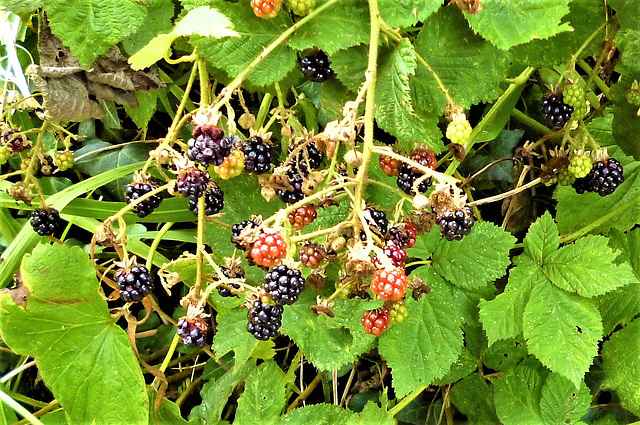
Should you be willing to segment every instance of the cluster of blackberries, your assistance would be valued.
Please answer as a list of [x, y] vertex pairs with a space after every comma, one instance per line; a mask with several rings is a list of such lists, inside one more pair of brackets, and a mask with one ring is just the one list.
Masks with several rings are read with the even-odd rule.
[[[135, 182], [128, 185], [125, 190], [125, 198], [127, 205], [141, 197], [155, 189], [156, 187], [153, 183], [147, 182]], [[152, 213], [161, 203], [161, 197], [154, 195], [137, 204], [133, 207], [133, 211], [142, 219]]]
[[272, 155], [270, 146], [264, 142], [262, 138], [255, 136], [243, 143], [243, 150], [245, 157], [245, 162], [244, 166], [246, 171], [257, 174], [261, 174], [270, 171], [272, 159]]
[[36, 233], [37, 233], [41, 236], [52, 236], [60, 231], [62, 226], [62, 222], [58, 211], [52, 208], [46, 209], [38, 209], [33, 212], [30, 223]]
[[464, 236], [469, 234], [475, 223], [475, 217], [473, 209], [469, 206], [465, 206], [464, 208], [453, 211], [447, 211], [443, 214], [436, 217], [436, 223], [440, 226], [442, 235], [449, 241], [457, 240], [461, 240]]
[[248, 322], [247, 329], [256, 339], [263, 340], [267, 340], [276, 336], [278, 331], [282, 324], [283, 307], [279, 305], [270, 305], [260, 300], [253, 301], [253, 303], [248, 313]]
[[594, 163], [590, 172], [586, 177], [576, 179], [573, 186], [577, 193], [581, 194], [586, 191], [595, 192], [602, 196], [608, 195], [614, 192], [618, 186], [624, 182], [623, 171], [622, 165], [615, 158], [609, 158], [604, 161], [598, 161]]
[[210, 165], [218, 166], [222, 164], [225, 158], [231, 154], [231, 148], [236, 144], [236, 139], [231, 137], [224, 137], [224, 131], [217, 127], [209, 125], [200, 125], [194, 129], [193, 136], [187, 143], [188, 149], [187, 154], [190, 159], [201, 164], [206, 167]]
[[177, 334], [180, 336], [182, 344], [187, 347], [204, 347], [207, 333], [207, 324], [202, 319], [183, 317], [177, 322]]
[[[366, 209], [369, 213], [371, 217], [371, 220], [367, 219], [368, 224], [370, 229], [373, 233], [378, 235], [382, 240], [387, 235], [389, 223], [385, 213], [372, 207]], [[366, 234], [363, 230], [360, 233], [360, 240], [366, 240]]]
[[[397, 181], [397, 186], [406, 193], [411, 195], [414, 194], [413, 187], [415, 181], [424, 176], [424, 173], [403, 162], [400, 166], [399, 169]], [[426, 149], [416, 149], [410, 154], [410, 159], [425, 167], [436, 170], [437, 160], [434, 151]], [[431, 178], [425, 178], [418, 184], [417, 188], [418, 192], [423, 193], [427, 191], [431, 184]]]
[[541, 108], [545, 120], [548, 126], [553, 129], [560, 129], [570, 120], [574, 111], [573, 107], [563, 102], [563, 97], [552, 94], [547, 96], [543, 99]]
[[153, 279], [148, 270], [145, 266], [136, 266], [131, 266], [130, 270], [124, 269], [119, 270], [116, 275], [121, 298], [127, 302], [139, 302], [153, 290]]
[[305, 280], [300, 270], [290, 268], [284, 265], [280, 265], [275, 267], [265, 275], [265, 283], [264, 288], [274, 302], [279, 305], [289, 305], [297, 301], [299, 295], [305, 287]]
[[320, 83], [326, 81], [334, 75], [334, 71], [330, 68], [331, 62], [323, 51], [317, 51], [301, 59], [301, 70], [304, 76], [308, 78], [311, 81]]
[[314, 169], [319, 167], [324, 159], [324, 155], [317, 149], [316, 144], [312, 142], [302, 146], [297, 154], [289, 161], [289, 168], [286, 173], [287, 178], [292, 188], [291, 190], [280, 189], [276, 189], [276, 193], [282, 201], [288, 204], [293, 204], [302, 200], [305, 196], [303, 192], [304, 179], [309, 173], [309, 169]]
[[215, 183], [211, 182], [207, 172], [194, 167], [190, 167], [180, 171], [176, 180], [175, 188], [178, 193], [189, 198], [189, 209], [196, 215], [198, 215], [198, 210], [199, 198], [204, 196], [205, 204], [205, 215], [211, 215], [216, 214], [222, 210], [224, 206], [224, 193]]

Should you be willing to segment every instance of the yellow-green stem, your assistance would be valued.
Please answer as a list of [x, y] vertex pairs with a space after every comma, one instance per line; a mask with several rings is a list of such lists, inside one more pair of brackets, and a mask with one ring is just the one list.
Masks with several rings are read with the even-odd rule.
[[196, 263], [197, 268], [196, 271], [196, 280], [195, 285], [196, 293], [199, 293], [201, 288], [202, 283], [203, 271], [204, 266], [203, 261], [204, 238], [205, 218], [205, 201], [204, 196], [199, 198], [198, 207], [197, 240]]
[[162, 239], [171, 228], [173, 226], [174, 222], [166, 222], [163, 226], [158, 232], [152, 243], [150, 247], [149, 253], [147, 257], [146, 266], [150, 271], [153, 264], [153, 258], [156, 251]]

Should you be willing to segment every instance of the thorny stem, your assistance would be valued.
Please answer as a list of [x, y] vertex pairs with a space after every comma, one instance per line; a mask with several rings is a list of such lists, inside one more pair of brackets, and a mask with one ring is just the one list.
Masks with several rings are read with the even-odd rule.
[[493, 196], [481, 199], [469, 203], [466, 205], [472, 206], [476, 206], [494, 202], [510, 197], [530, 188], [542, 182], [542, 178], [540, 177], [535, 179], [524, 185], [503, 193]]
[[172, 222], [166, 222], [163, 226], [158, 232], [152, 243], [150, 247], [148, 256], [147, 257], [146, 266], [148, 270], [151, 270], [153, 263], [153, 258], [156, 251], [159, 245], [166, 233], [170, 230], [174, 223]]
[[[589, 87], [594, 77], [598, 72], [598, 70], [608, 53], [613, 43], [615, 35], [620, 27], [618, 23], [612, 31], [595, 65], [594, 66], [592, 71], [589, 75], [589, 77], [585, 84], [585, 87]], [[599, 85], [599, 87], [603, 93], [608, 98], [610, 98], [609, 92], [609, 88], [604, 84], [603, 84], [606, 89], [604, 91]]]
[[[176, 333], [173, 338], [170, 345], [166, 355], [159, 369], [160, 372], [164, 373], [168, 366], [180, 340], [180, 336]], [[153, 381], [152, 385], [157, 391], [159, 383], [157, 376]]]
[[311, 239], [316, 237], [335, 232], [337, 232], [342, 228], [347, 226], [347, 223], [341, 222], [336, 225], [325, 229], [317, 230], [317, 231], [299, 235], [290, 237], [291, 242], [295, 243], [298, 242]]
[[287, 408], [287, 412], [288, 412], [294, 409], [311, 394], [322, 380], [322, 373], [320, 371], [314, 379], [299, 395]]
[[459, 183], [458, 179], [450, 175], [439, 172], [418, 163], [412, 160], [394, 152], [390, 147], [376, 147], [373, 148], [373, 152], [393, 158], [404, 162], [423, 173], [428, 177], [433, 178], [444, 184], [448, 184], [454, 187]]
[[315, 18], [319, 14], [342, 0], [330, 0], [317, 8], [308, 15], [295, 23], [285, 31], [272, 43], [241, 72], [236, 76], [232, 82], [223, 89], [216, 100], [213, 110], [214, 115], [225, 104], [230, 100], [233, 93], [242, 83], [250, 72], [289, 37], [302, 26]]
[[391, 409], [387, 412], [390, 416], [394, 416], [402, 410], [417, 397], [428, 387], [423, 386], [405, 397], [397, 404]]

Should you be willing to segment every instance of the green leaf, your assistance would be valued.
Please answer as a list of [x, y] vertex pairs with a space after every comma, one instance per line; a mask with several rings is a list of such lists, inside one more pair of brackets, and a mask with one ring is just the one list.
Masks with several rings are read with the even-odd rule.
[[335, 52], [331, 57], [331, 69], [335, 72], [337, 79], [341, 81], [349, 90], [356, 92], [365, 81], [365, 72], [367, 67], [368, 55], [368, 46], [363, 44], [355, 46]]
[[539, 407], [544, 379], [548, 372], [537, 363], [528, 359], [516, 367], [502, 372], [500, 377], [492, 380], [495, 393], [495, 405], [498, 417], [504, 425], [535, 425], [544, 424]]
[[316, 83], [309, 81], [305, 82], [300, 86], [300, 90], [310, 99], [318, 111], [317, 114], [318, 123], [323, 126], [330, 121], [342, 119], [343, 115], [343, 108], [346, 101], [352, 100], [356, 95], [352, 93], [337, 79], [331, 79], [322, 83]]
[[[513, 59], [520, 63], [535, 67], [552, 66], [567, 62], [570, 58], [606, 19], [605, 4], [599, 0], [572, 0], [570, 4], [570, 13], [563, 18], [561, 22], [568, 23], [574, 31], [563, 32], [544, 40], [534, 40], [510, 49]], [[602, 30], [582, 52], [581, 56], [585, 57], [595, 54], [599, 51], [601, 44], [606, 33]]]
[[640, 30], [628, 30], [620, 32], [616, 38], [621, 54], [621, 58], [619, 63], [616, 67], [616, 71], [623, 75], [629, 76], [635, 78], [640, 77], [640, 43], [638, 39], [640, 35]]
[[466, 17], [474, 31], [500, 48], [504, 49], [536, 39], [544, 39], [565, 31], [572, 30], [568, 23], [561, 23], [562, 18], [569, 12], [568, 0], [483, 0], [483, 10], [476, 15], [467, 14]]
[[16, 14], [20, 14], [33, 11], [42, 6], [42, 0], [0, 0], [0, 10], [7, 10], [12, 12]]
[[533, 261], [539, 265], [543, 265], [544, 261], [558, 250], [559, 246], [559, 237], [557, 227], [550, 213], [547, 212], [530, 226], [528, 233], [524, 240], [525, 254]]
[[504, 275], [507, 267], [510, 263], [509, 258], [509, 252], [515, 241], [514, 237], [502, 229], [488, 222], [482, 222], [475, 225], [471, 234], [459, 241], [447, 241], [442, 238], [433, 255], [433, 262], [435, 269], [440, 275], [454, 284], [464, 288], [479, 288], [485, 286], [487, 282], [492, 281]]
[[492, 301], [481, 300], [479, 304], [479, 316], [488, 340], [489, 346], [498, 340], [518, 337], [522, 332], [522, 324], [525, 307], [529, 299], [532, 288], [538, 284], [547, 282], [546, 278], [541, 272], [540, 268], [534, 265], [516, 267], [510, 270], [509, 280], [504, 292], [500, 294]]
[[[69, 248], [63, 245], [40, 244], [36, 247], [31, 255], [24, 258], [21, 269], [22, 287], [14, 293], [26, 296], [26, 307], [15, 304], [10, 292], [0, 293], [0, 330], [4, 339], [14, 352], [35, 357], [44, 381], [65, 410], [69, 424], [95, 423], [100, 424], [124, 423], [131, 424], [146, 424], [149, 405], [142, 373], [126, 334], [111, 316], [106, 302], [100, 293], [93, 265], [87, 254], [79, 247]], [[112, 391], [108, 398], [103, 396], [105, 387]], [[65, 265], [64, 272], [59, 271], [61, 263]]]
[[153, 116], [156, 110], [159, 93], [160, 89], [148, 92], [136, 91], [135, 94], [139, 105], [136, 109], [125, 105], [125, 109], [128, 115], [139, 128], [147, 128], [149, 122]]
[[418, 22], [424, 20], [430, 15], [439, 9], [443, 2], [442, 0], [381, 0], [379, 3], [380, 12], [381, 16], [385, 23], [392, 27], [406, 27], [414, 25]]
[[442, 378], [436, 379], [433, 383], [433, 385], [442, 386], [456, 382], [477, 370], [478, 366], [477, 360], [471, 353], [467, 347], [462, 347], [462, 351], [456, 361], [451, 366], [449, 370]]
[[173, 30], [168, 34], [162, 34], [155, 37], [149, 41], [147, 45], [143, 47], [136, 53], [129, 58], [129, 62], [134, 70], [139, 70], [149, 67], [169, 53], [169, 51], [174, 40], [180, 37], [196, 35], [209, 38], [221, 39], [227, 37], [240, 37], [239, 33], [233, 30], [233, 25], [229, 19], [217, 10], [206, 6], [202, 6], [190, 11], [178, 22]]
[[640, 415], [640, 383], [637, 378], [640, 374], [640, 364], [637, 359], [640, 358], [640, 320], [636, 319], [620, 331], [615, 332], [608, 341], [604, 342], [602, 353], [605, 378], [603, 385], [606, 388], [614, 389], [620, 398], [622, 406], [636, 415]]
[[353, 412], [341, 408], [335, 405], [322, 403], [295, 409], [285, 415], [277, 423], [278, 425], [293, 424], [333, 425], [337, 424], [346, 425], [356, 425], [358, 417]]
[[[218, 39], [194, 35], [190, 39], [200, 55], [213, 65], [225, 71], [229, 76], [234, 77], [240, 73], [274, 41], [292, 24], [289, 14], [281, 13], [275, 18], [267, 20], [256, 17], [250, 7], [243, 3], [216, 2], [217, 10], [228, 18], [233, 23], [235, 31], [240, 34], [240, 38], [232, 37]], [[260, 87], [271, 84], [284, 78], [297, 64], [296, 53], [286, 44], [282, 44], [272, 52], [248, 74], [247, 79], [251, 84]]]
[[458, 410], [464, 414], [469, 419], [469, 425], [480, 424], [495, 424], [499, 423], [494, 404], [493, 390], [484, 380], [479, 374], [475, 373], [459, 381], [451, 388], [450, 395], [451, 400]]
[[[456, 7], [441, 8], [426, 21], [415, 42], [415, 49], [433, 69], [456, 102], [466, 108], [480, 102], [489, 102], [497, 98], [501, 91], [499, 85], [506, 74], [509, 64], [508, 53], [499, 49], [473, 33], [465, 21], [462, 12]], [[419, 65], [414, 82], [416, 106], [419, 110], [432, 111], [440, 114], [446, 102], [433, 77], [423, 66]], [[430, 99], [439, 99], [436, 107], [430, 105]], [[424, 97], [423, 91], [431, 92]]]
[[623, 28], [640, 30], [640, 22], [636, 19], [640, 14], [640, 4], [636, 2], [625, 0], [609, 0], [609, 6], [613, 8], [616, 12], [616, 19], [618, 19]]
[[602, 336], [602, 325], [600, 315], [594, 304], [590, 301], [562, 291], [546, 282], [536, 284], [532, 291], [530, 299], [525, 308], [523, 328], [523, 333], [527, 341], [529, 352], [535, 356], [546, 366], [570, 380], [577, 386], [588, 370], [598, 349], [598, 342]]
[[167, 33], [171, 31], [173, 26], [172, 21], [174, 14], [174, 6], [172, 0], [147, 0], [148, 8], [147, 16], [142, 24], [135, 33], [125, 39], [122, 44], [127, 53], [131, 55], [135, 53], [150, 42], [157, 35], [163, 33]]
[[360, 354], [369, 350], [376, 338], [365, 333], [360, 321], [364, 310], [363, 301], [358, 299], [342, 300], [333, 307], [335, 317], [331, 318], [325, 315], [316, 315], [311, 311], [311, 307], [316, 301], [316, 294], [307, 288], [296, 303], [284, 309], [282, 333], [288, 335], [300, 348], [311, 363], [320, 370], [340, 369], [344, 365], [356, 360]]
[[69, 47], [82, 66], [88, 69], [97, 57], [104, 54], [112, 47], [137, 30], [145, 20], [148, 11], [134, 0], [48, 0], [44, 5], [52, 32], [60, 38], [65, 46]]
[[591, 235], [578, 240], [575, 244], [564, 246], [550, 255], [545, 263], [543, 270], [552, 283], [558, 287], [567, 291], [575, 292], [584, 297], [593, 297], [627, 285], [637, 280], [630, 266], [624, 263], [617, 265], [613, 263], [616, 256], [608, 245], [608, 239], [602, 236], [595, 236]]
[[390, 416], [385, 409], [381, 408], [376, 404], [371, 401], [366, 404], [363, 410], [360, 418], [357, 425], [394, 425], [395, 423], [394, 419]]
[[513, 130], [499, 130], [499, 134], [490, 142], [488, 154], [481, 153], [477, 153], [465, 161], [465, 169], [471, 170], [473, 174], [492, 163], [491, 167], [477, 177], [477, 182], [474, 184], [475, 190], [488, 188], [495, 189], [497, 184], [503, 185], [513, 183], [514, 178], [513, 173], [513, 163], [503, 159], [512, 157], [515, 148], [519, 145], [524, 134], [524, 130], [518, 129]]
[[417, 141], [427, 143], [431, 149], [440, 153], [443, 149], [442, 135], [437, 127], [437, 115], [418, 115], [414, 107], [409, 82], [410, 76], [415, 75], [417, 63], [413, 47], [408, 39], [404, 39], [399, 44], [385, 54], [381, 54], [376, 92], [376, 121], [381, 128], [397, 137], [400, 143], [408, 146], [408, 150], [413, 149], [413, 143]]
[[242, 364], [248, 360], [252, 352], [258, 346], [258, 342], [247, 330], [247, 315], [245, 309], [233, 309], [223, 315], [219, 315], [217, 319], [219, 324], [214, 339], [212, 347], [218, 357], [222, 357], [232, 349], [235, 353], [235, 358], [236, 364]]
[[558, 374], [552, 373], [548, 377], [542, 389], [540, 404], [541, 415], [546, 424], [552, 425], [561, 424], [572, 424], [579, 420], [586, 414], [591, 403], [591, 397], [589, 389], [582, 380], [578, 388], [571, 382]]
[[418, 302], [409, 297], [406, 304], [410, 315], [404, 322], [390, 327], [379, 339], [379, 353], [384, 356], [392, 370], [393, 384], [396, 394], [402, 397], [423, 386], [427, 386], [435, 380], [443, 377], [459, 356], [463, 345], [462, 332], [452, 313], [455, 309], [451, 302], [439, 291], [432, 289], [431, 293], [424, 295]]
[[[370, 41], [370, 22], [368, 6], [363, 0], [342, 0], [338, 5], [334, 5], [321, 13], [315, 18], [298, 29], [287, 42], [293, 49], [302, 50], [316, 47], [331, 56], [336, 51]], [[324, 4], [329, 0], [317, 0], [316, 8]]]
[[237, 410], [234, 423], [238, 425], [248, 424], [252, 425], [258, 422], [262, 424], [272, 424], [277, 421], [283, 409], [286, 405], [285, 390], [285, 374], [274, 361], [268, 361], [262, 364], [249, 375], [246, 380], [244, 392], [238, 401], [238, 410]]
[[[626, 97], [626, 93], [630, 88], [633, 81], [640, 78], [640, 74], [632, 76], [621, 76], [617, 83], [611, 86], [610, 94], [613, 101], [613, 134], [616, 145], [620, 146], [627, 155], [632, 155], [636, 160], [640, 158], [640, 144], [637, 143], [637, 136], [640, 129], [640, 120], [637, 115], [638, 107], [629, 103]], [[625, 175], [625, 178], [630, 179], [632, 177]], [[625, 169], [626, 173], [627, 175], [629, 171]], [[617, 192], [622, 186], [615, 190]], [[636, 211], [635, 217], [638, 216]]]

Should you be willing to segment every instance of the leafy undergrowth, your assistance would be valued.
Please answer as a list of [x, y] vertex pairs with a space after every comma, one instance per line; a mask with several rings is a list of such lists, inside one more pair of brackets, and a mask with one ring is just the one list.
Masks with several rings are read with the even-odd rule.
[[625, 424], [640, 421], [640, 143], [640, 4], [621, 0], [415, 0], [400, 2], [389, 0], [99, 0], [2, 0], [2, 120], [0, 130], [0, 307], [0, 422], [46, 424], [325, 424]]

